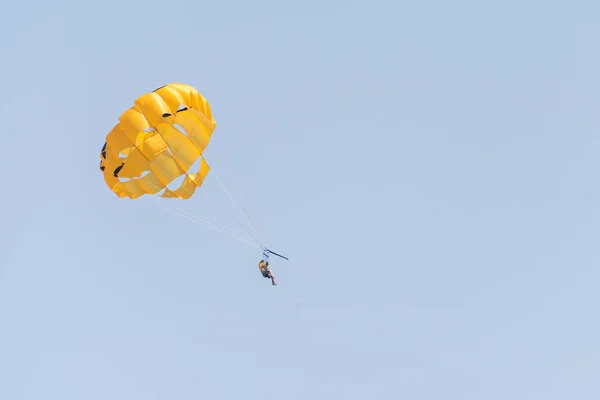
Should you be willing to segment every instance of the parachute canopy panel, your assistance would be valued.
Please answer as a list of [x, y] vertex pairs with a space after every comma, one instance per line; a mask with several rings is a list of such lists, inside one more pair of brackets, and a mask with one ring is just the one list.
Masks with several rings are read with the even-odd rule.
[[[189, 199], [203, 182], [210, 169], [203, 156], [203, 152], [208, 145], [216, 124], [207, 101], [196, 89], [188, 85], [179, 83], [170, 83], [137, 98], [132, 106], [119, 117], [119, 121], [107, 135], [100, 154], [100, 169], [109, 188], [120, 198], [126, 197], [135, 199], [147, 194], [158, 194], [162, 197], [169, 198]], [[185, 178], [177, 189], [166, 188], [170, 183], [180, 177]], [[199, 165], [197, 170], [190, 170], [195, 163]]]

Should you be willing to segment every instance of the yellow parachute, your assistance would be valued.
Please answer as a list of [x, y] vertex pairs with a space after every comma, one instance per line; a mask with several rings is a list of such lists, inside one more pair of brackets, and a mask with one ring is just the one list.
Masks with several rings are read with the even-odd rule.
[[[179, 83], [170, 83], [159, 88], [136, 99], [133, 106], [120, 115], [119, 121], [107, 135], [100, 154], [100, 169], [109, 188], [120, 198], [127, 197], [133, 200], [147, 194], [156, 194], [162, 191], [161, 197], [170, 198], [189, 199], [202, 184], [210, 168], [202, 155], [209, 142], [216, 125], [211, 113], [209, 103], [196, 89], [188, 85]], [[182, 184], [176, 189], [170, 190], [167, 185], [185, 175]], [[195, 172], [190, 169], [198, 160], [200, 165]]]
[[[120, 198], [136, 199], [147, 194], [168, 198], [189, 199], [203, 183], [210, 169], [202, 154], [209, 143], [216, 124], [207, 101], [196, 89], [186, 84], [178, 83], [170, 83], [137, 98], [132, 106], [119, 117], [119, 121], [106, 136], [105, 142], [100, 153], [100, 169], [109, 188]], [[183, 210], [170, 210], [187, 219], [233, 237], [238, 240], [263, 250], [263, 259], [268, 261], [270, 253], [285, 259], [286, 257], [272, 251], [268, 247], [246, 205], [242, 199], [246, 213], [213, 172], [220, 186], [234, 206], [230, 211], [249, 237], [237, 233], [232, 229], [217, 221], [210, 222]], [[181, 185], [175, 189], [170, 188], [179, 178], [183, 179]], [[239, 216], [235, 215], [236, 210], [240, 212]], [[215, 204], [226, 204], [221, 201]]]

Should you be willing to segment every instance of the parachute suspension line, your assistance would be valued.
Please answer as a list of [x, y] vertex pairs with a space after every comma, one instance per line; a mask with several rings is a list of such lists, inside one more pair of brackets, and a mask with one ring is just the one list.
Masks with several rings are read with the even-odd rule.
[[227, 235], [243, 243], [250, 245], [254, 247], [260, 248], [260, 246], [253, 242], [251, 242], [242, 237], [236, 235], [225, 229], [220, 228], [211, 223], [193, 215], [182, 210], [178, 210], [166, 207], [165, 209], [191, 221], [197, 223], [203, 224], [203, 225], [216, 231]]
[[[178, 214], [181, 216], [194, 222], [200, 223], [207, 227], [211, 228], [215, 230], [233, 237], [240, 241], [265, 250], [267, 248], [263, 240], [257, 240], [261, 243], [259, 245], [253, 241], [252, 242], [243, 237], [234, 234], [228, 229], [223, 227], [219, 227], [192, 214], [187, 212], [192, 218], [183, 214]], [[233, 197], [213, 171], [216, 179], [219, 184], [239, 211], [241, 212], [242, 216], [245, 216], [243, 212]], [[152, 128], [163, 140], [169, 147], [170, 151], [172, 152], [181, 160], [183, 159], [165, 138], [156, 126]], [[259, 238], [262, 239], [262, 235], [255, 224], [252, 224], [259, 235]], [[242, 228], [246, 230], [242, 222], [232, 213], [232, 214], [240, 224]], [[192, 194], [188, 189], [181, 186], [188, 194]], [[143, 152], [139, 149], [137, 145], [134, 145], [139, 152], [143, 155]], [[160, 191], [161, 189], [152, 183], [150, 184]], [[165, 208], [166, 210], [177, 213], [177, 212], [169, 208]], [[186, 172], [192, 166], [190, 165], [186, 165]], [[205, 157], [200, 154], [201, 159]], [[251, 237], [254, 236], [247, 231]], [[148, 158], [144, 156], [149, 162]], [[156, 197], [155, 200], [159, 200]]]
[[[243, 243], [249, 244], [251, 246], [260, 248], [259, 244], [254, 241], [255, 240], [250, 240], [234, 232], [221, 224], [205, 220], [200, 217], [180, 208], [179, 209], [175, 209], [168, 207], [163, 207], [164, 209], [180, 216], [193, 222], [198, 223], [208, 228], [226, 235], [231, 237]], [[159, 198], [154, 200], [159, 201]]]
[[[218, 207], [221, 212], [226, 211], [232, 216], [234, 217], [244, 231], [258, 243], [260, 243], [260, 239], [257, 240], [257, 237], [252, 234], [251, 230], [249, 230], [247, 226], [245, 226], [243, 221], [236, 215], [236, 213], [229, 208], [227, 206], [223, 201], [217, 201], [209, 196], [205, 191], [204, 193], [205, 197], [214, 204]], [[211, 171], [213, 175], [217, 176]]]
[[[266, 241], [261, 232], [254, 218], [254, 217], [245, 201], [241, 191], [238, 187], [236, 191], [246, 211], [246, 213], [243, 212], [231, 194], [227, 189], [225, 185], [214, 170], [209, 171], [215, 178], [221, 187], [225, 192], [229, 198], [236, 208], [240, 211], [241, 215], [249, 224], [254, 230], [257, 234], [258, 238], [257, 242], [261, 244], [261, 248], [268, 248]], [[225, 170], [225, 174], [229, 177], [231, 181], [235, 181], [231, 173]], [[228, 155], [223, 154], [223, 156], [226, 160], [225, 164], [230, 164]], [[235, 215], [232, 210], [227, 207], [224, 203], [222, 203], [225, 208], [235, 217]], [[255, 237], [245, 228], [244, 228], [250, 236]], [[241, 221], [237, 218], [236, 218], [241, 225], [243, 225]]]
[[[238, 189], [237, 192], [244, 207], [248, 216], [250, 221], [258, 234], [260, 239], [259, 242], [262, 243], [266, 248], [266, 241], [263, 236], [250, 210], [242, 195], [241, 190]], [[215, 175], [215, 178], [220, 182], [221, 182], [219, 178]]]
[[[205, 220], [191, 213], [181, 209], [177, 210], [167, 207], [162, 207], [166, 210], [176, 214], [193, 222], [201, 224], [208, 228], [212, 229], [216, 231], [229, 236], [243, 243], [249, 244], [254, 247], [260, 248], [259, 244], [253, 240], [249, 240], [241, 235], [236, 235], [232, 230], [214, 223]], [[155, 185], [151, 182], [149, 182], [151, 185], [160, 190], [160, 188]], [[154, 200], [160, 203], [160, 200], [155, 197]], [[189, 194], [189, 190], [185, 189]]]
[[[164, 136], [157, 127], [152, 127], [155, 131], [163, 140], [169, 146], [169, 150], [172, 152], [181, 160], [184, 158], [180, 156], [180, 155], [174, 148], [165, 138]], [[218, 181], [221, 186], [229, 196], [231, 200], [231, 196], [227, 190], [222, 184], [218, 178], [217, 179]], [[241, 225], [243, 229], [246, 229], [241, 221], [232, 213], [232, 214]], [[186, 165], [186, 171], [190, 169], [192, 165]], [[240, 209], [239, 208], [233, 199], [232, 200], [238, 209]], [[184, 190], [190, 194], [191, 194], [189, 190], [185, 189]], [[204, 158], [204, 155], [200, 155], [201, 158]], [[252, 237], [251, 233], [247, 231]]]
[[[240, 212], [243, 216], [245, 214], [244, 213], [241, 209], [237, 203], [234, 198], [216, 174], [214, 174], [217, 181], [224, 191], [225, 191], [229, 198]], [[266, 245], [264, 240], [260, 231], [254, 222], [251, 221], [251, 224], [254, 228], [256, 232], [257, 232], [260, 239], [259, 242], [261, 243], [262, 247], [266, 247]]]
[[226, 225], [217, 221], [208, 221], [201, 218], [188, 211], [179, 208], [178, 211], [184, 213], [197, 220], [203, 222], [205, 226], [217, 227], [218, 230], [227, 232], [230, 236], [234, 236], [240, 240], [247, 243], [252, 244], [256, 247], [260, 247], [259, 243], [253, 238], [247, 238], [239, 234], [236, 234], [233, 229], [228, 228]]
[[261, 240], [261, 242], [266, 244], [266, 241], [263, 236], [249, 208], [247, 204], [242, 196], [241, 192], [239, 192], [240, 198], [250, 218], [250, 219], [254, 226]]

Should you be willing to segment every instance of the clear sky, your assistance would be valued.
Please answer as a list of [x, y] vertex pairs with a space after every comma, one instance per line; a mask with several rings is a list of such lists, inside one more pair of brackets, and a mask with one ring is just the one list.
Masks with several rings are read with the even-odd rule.
[[[600, 399], [599, 183], [600, 4], [596, 1], [335, 1], [103, 1], [35, 1], [3, 3], [0, 31], [2, 182], [0, 233], [0, 400], [382, 399], [439, 400]], [[218, 124], [206, 157], [219, 177], [232, 176], [232, 187], [241, 191], [270, 247], [291, 258], [271, 262], [279, 285], [274, 287], [257, 272], [261, 251], [165, 211], [160, 202], [119, 200], [106, 186], [98, 169], [100, 149], [108, 132], [137, 96], [174, 80], [195, 86], [209, 101]], [[207, 210], [199, 195], [185, 207], [201, 214]]]

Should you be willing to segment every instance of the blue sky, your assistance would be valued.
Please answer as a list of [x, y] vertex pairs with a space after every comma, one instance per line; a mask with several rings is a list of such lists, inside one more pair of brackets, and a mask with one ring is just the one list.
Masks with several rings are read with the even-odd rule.
[[[600, 4], [592, 1], [423, 2], [407, 4], [376, 0], [369, 2], [116, 2], [10, 2], [3, 6], [4, 21], [0, 29], [0, 69], [4, 78], [1, 113], [3, 153], [0, 162], [3, 183], [0, 234], [0, 398], [8, 400], [133, 399], [412, 399], [597, 399], [600, 395], [600, 323], [597, 310], [600, 220], [598, 183], [600, 60], [596, 42], [600, 34]], [[206, 156], [219, 177], [229, 176], [242, 193], [270, 247], [290, 257], [290, 262], [272, 260], [279, 286], [273, 288], [256, 270], [261, 251], [164, 211], [164, 202], [119, 200], [108, 190], [98, 170], [99, 152], [106, 134], [137, 96], [173, 80], [195, 86], [209, 101], [218, 124]], [[196, 213], [208, 212], [199, 196], [185, 205]]]

